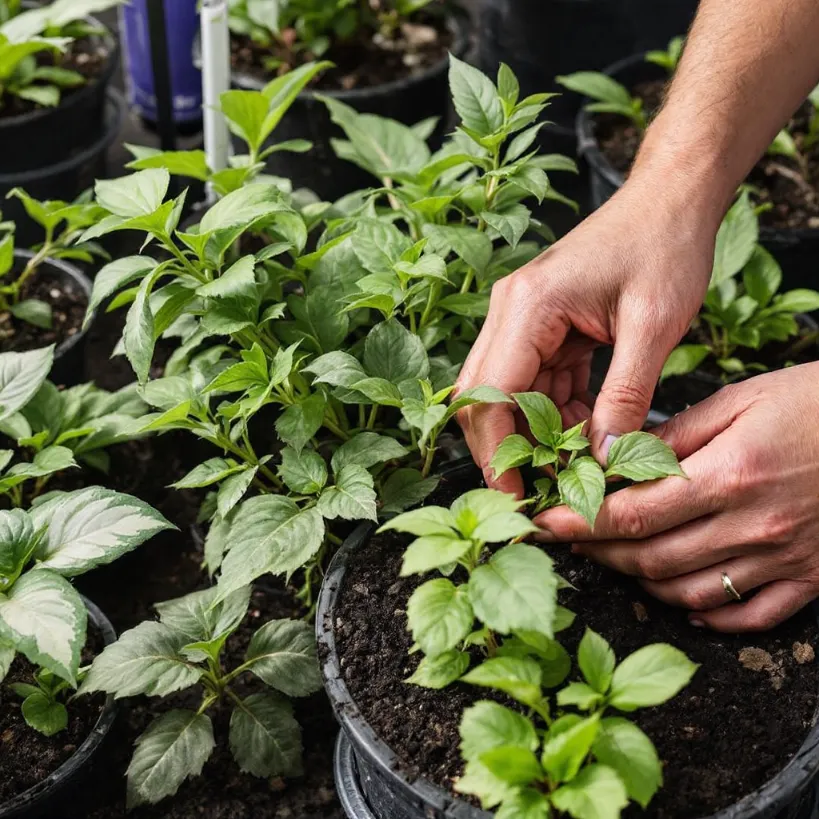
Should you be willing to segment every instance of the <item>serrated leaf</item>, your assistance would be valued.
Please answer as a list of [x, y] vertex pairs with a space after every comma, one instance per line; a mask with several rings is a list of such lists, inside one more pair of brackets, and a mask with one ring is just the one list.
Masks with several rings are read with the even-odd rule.
[[387, 514], [401, 512], [422, 502], [436, 489], [441, 478], [435, 475], [425, 478], [418, 469], [405, 468], [394, 471], [385, 482], [381, 490], [382, 512]]
[[36, 691], [27, 697], [22, 704], [21, 708], [24, 719], [30, 727], [47, 737], [51, 736], [65, 729], [68, 723], [68, 714], [65, 705], [50, 698], [42, 692]]
[[453, 538], [458, 536], [456, 520], [450, 511], [444, 507], [432, 506], [427, 506], [397, 516], [386, 522], [378, 531], [394, 530], [411, 534], [420, 537], [430, 535], [441, 535], [445, 537]]
[[434, 535], [420, 537], [413, 542], [405, 552], [400, 573], [402, 577], [414, 574], [422, 574], [432, 570], [441, 568], [457, 562], [462, 557], [473, 547], [472, 541], [459, 539], [454, 533], [448, 536]]
[[505, 746], [518, 747], [533, 751], [537, 750], [539, 742], [533, 723], [524, 716], [498, 703], [487, 701], [481, 701], [466, 709], [463, 713], [460, 724], [461, 749], [463, 757], [468, 761], [479, 758], [482, 754], [491, 749]]
[[279, 470], [279, 475], [290, 490], [297, 493], [309, 495], [319, 493], [326, 483], [328, 475], [326, 465], [323, 458], [318, 453], [311, 450], [303, 450], [300, 454], [289, 447], [284, 447], [281, 456], [282, 460]]
[[407, 683], [438, 690], [446, 687], [460, 678], [469, 666], [470, 658], [468, 653], [452, 650], [433, 657], [423, 656], [416, 670], [406, 681]]
[[587, 456], [578, 458], [569, 466], [558, 473], [558, 485], [561, 501], [573, 511], [582, 516], [592, 528], [604, 499], [605, 489], [605, 477], [602, 469], [593, 458]]
[[370, 432], [361, 432], [341, 445], [332, 456], [331, 465], [334, 473], [340, 472], [344, 467], [353, 465], [368, 469], [376, 465], [401, 458], [407, 454], [408, 450], [394, 439], [388, 436]]
[[533, 706], [540, 701], [542, 674], [539, 666], [533, 659], [508, 657], [497, 657], [486, 660], [463, 676], [462, 681], [474, 685], [495, 689], [503, 692], [526, 705]]
[[184, 634], [187, 640], [205, 642], [233, 632], [239, 625], [246, 615], [250, 600], [251, 590], [250, 586], [237, 590], [222, 600], [217, 602], [218, 593], [215, 587], [191, 593], [179, 598], [157, 604], [156, 608], [162, 624], [179, 633]]
[[375, 503], [376, 497], [372, 475], [363, 467], [350, 464], [341, 468], [335, 478], [335, 485], [329, 486], [321, 494], [318, 501], [318, 509], [324, 517], [329, 519], [342, 518], [346, 520], [378, 520]]
[[464, 125], [481, 136], [487, 136], [499, 130], [503, 124], [503, 111], [499, 95], [493, 83], [483, 73], [450, 54], [449, 83], [454, 106]]
[[628, 804], [628, 797], [624, 784], [613, 769], [599, 764], [593, 764], [584, 768], [575, 779], [556, 790], [552, 795], [552, 803], [559, 810], [564, 811], [576, 819], [619, 819], [621, 812]]
[[415, 642], [419, 645], [426, 655], [434, 656], [455, 648], [471, 631], [474, 620], [474, 616], [466, 585], [457, 587], [449, 579], [439, 578], [423, 584], [414, 591], [407, 604], [407, 612], [408, 624]]
[[607, 693], [610, 687], [616, 663], [614, 651], [606, 640], [591, 629], [587, 628], [578, 648], [578, 664], [585, 680], [594, 690], [603, 695]]
[[584, 762], [598, 733], [600, 721], [600, 716], [596, 714], [587, 718], [576, 721], [568, 728], [558, 733], [552, 730], [547, 737], [542, 754], [542, 764], [553, 780], [557, 782], [565, 782], [574, 779]]
[[531, 462], [533, 456], [534, 448], [530, 442], [522, 435], [512, 434], [503, 439], [492, 458], [490, 464], [496, 479], [509, 470]]
[[451, 250], [477, 272], [481, 273], [486, 269], [490, 262], [493, 250], [492, 242], [485, 233], [467, 225], [446, 225], [424, 224], [424, 235], [430, 239], [430, 249], [445, 258]]
[[201, 488], [210, 486], [223, 480], [233, 474], [242, 471], [246, 468], [244, 464], [240, 464], [230, 459], [217, 457], [211, 458], [195, 467], [181, 479], [170, 486], [177, 489]]
[[364, 350], [364, 368], [370, 376], [382, 378], [394, 384], [407, 380], [425, 378], [429, 372], [429, 361], [421, 339], [404, 328], [397, 320], [392, 319], [378, 324], [367, 334]]
[[145, 170], [126, 176], [115, 179], [97, 181], [95, 185], [95, 197], [98, 204], [113, 215], [127, 219], [135, 217], [151, 215], [161, 206], [166, 195], [170, 181], [170, 174], [165, 168]]
[[688, 684], [699, 666], [688, 659], [684, 653], [669, 644], [660, 643], [642, 647], [630, 655], [618, 665], [614, 672], [610, 694], [610, 704], [621, 711], [632, 711], [638, 708], [658, 705], [670, 699]]
[[245, 659], [250, 671], [271, 687], [291, 697], [300, 697], [309, 695], [320, 689], [322, 684], [319, 668], [314, 630], [310, 624], [303, 621], [285, 619], [269, 621], [254, 633], [247, 651]]
[[224, 480], [218, 490], [217, 497], [217, 511], [222, 518], [226, 518], [244, 496], [250, 487], [258, 471], [258, 466], [246, 467], [242, 470]]
[[27, 404], [40, 388], [47, 377], [52, 365], [54, 345], [40, 349], [22, 353], [10, 352], [0, 354], [0, 421], [7, 419]]
[[674, 452], [669, 445], [656, 436], [649, 433], [637, 431], [620, 436], [612, 444], [609, 451], [606, 477], [619, 476], [636, 481], [646, 481], [673, 475], [686, 477]]
[[516, 393], [512, 396], [517, 402], [525, 416], [533, 434], [540, 443], [548, 445], [558, 436], [562, 435], [563, 427], [561, 415], [554, 403], [545, 394], [534, 392], [527, 393]]
[[298, 403], [290, 406], [283, 412], [276, 422], [276, 431], [282, 441], [299, 453], [320, 428], [323, 422], [326, 403], [326, 399], [322, 393], [314, 393]]

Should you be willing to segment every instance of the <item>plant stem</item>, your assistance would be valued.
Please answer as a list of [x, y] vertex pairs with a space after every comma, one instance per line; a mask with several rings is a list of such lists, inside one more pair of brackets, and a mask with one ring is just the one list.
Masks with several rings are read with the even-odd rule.
[[475, 271], [472, 267], [468, 268], [460, 289], [460, 293], [464, 294], [468, 292], [475, 277]]
[[370, 430], [374, 429], [378, 413], [379, 406], [376, 404], [372, 405], [366, 427], [369, 431]]
[[426, 449], [425, 457], [422, 469], [422, 477], [427, 478], [432, 468], [434, 455], [436, 450], [435, 447], [428, 446]]

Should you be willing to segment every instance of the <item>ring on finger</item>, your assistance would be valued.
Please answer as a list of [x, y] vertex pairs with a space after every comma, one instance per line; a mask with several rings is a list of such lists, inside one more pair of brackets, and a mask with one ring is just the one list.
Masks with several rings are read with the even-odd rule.
[[721, 575], [722, 586], [729, 600], [733, 602], [741, 601], [741, 596], [734, 586], [729, 576], [726, 572], [722, 572]]

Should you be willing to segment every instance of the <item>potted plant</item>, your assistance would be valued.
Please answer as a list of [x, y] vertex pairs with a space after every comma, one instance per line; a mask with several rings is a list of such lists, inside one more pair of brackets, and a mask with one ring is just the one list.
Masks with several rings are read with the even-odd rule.
[[[676, 37], [666, 49], [636, 55], [614, 63], [602, 73], [581, 71], [557, 80], [566, 87], [588, 98], [576, 120], [578, 149], [589, 162], [592, 207], [598, 207], [621, 186], [639, 147], [647, 120], [661, 104], [666, 83], [676, 67], [681, 52], [682, 40]], [[819, 142], [814, 134], [819, 122], [816, 114], [818, 97], [815, 90], [775, 140], [748, 176], [747, 183], [756, 191], [760, 202], [768, 207], [761, 214], [760, 241], [779, 261], [789, 282], [795, 287], [809, 287], [814, 281], [813, 269], [819, 233]]]
[[782, 271], [774, 257], [758, 243], [758, 217], [748, 192], [744, 190], [729, 210], [718, 232], [712, 278], [702, 307], [681, 344], [672, 352], [663, 369], [653, 405], [660, 411], [674, 413], [707, 397], [726, 384], [765, 371], [814, 360], [817, 355], [817, 325], [809, 314], [819, 308], [819, 291], [798, 288], [781, 293]]
[[[435, 506], [425, 506], [388, 521], [376, 534], [363, 526], [340, 550], [326, 577], [319, 603], [317, 631], [325, 685], [343, 729], [337, 752], [337, 784], [349, 817], [489, 817], [495, 808], [499, 817], [569, 815], [581, 819], [618, 815], [630, 800], [648, 808], [649, 815], [772, 815], [782, 810], [809, 810], [811, 779], [819, 766], [814, 727], [816, 669], [793, 654], [793, 640], [816, 641], [816, 622], [807, 617], [770, 636], [756, 637], [748, 655], [743, 638], [713, 638], [685, 627], [685, 616], [643, 596], [635, 585], [556, 548], [548, 552], [519, 541], [535, 528], [520, 510], [525, 504], [495, 491], [474, 489], [480, 478], [474, 466], [463, 465], [444, 474]], [[562, 429], [559, 413], [542, 394], [516, 396], [538, 444], [518, 435], [507, 440], [497, 458], [496, 470], [533, 461], [549, 464], [549, 484], [536, 489], [550, 503], [566, 502], [593, 521], [605, 490], [604, 470], [582, 454], [582, 431]], [[682, 474], [671, 451], [648, 433], [635, 433], [614, 453], [606, 474], [643, 480]], [[760, 697], [795, 729], [783, 743], [770, 742], [770, 753], [748, 752], [745, 737], [720, 730], [717, 745], [711, 732], [723, 707], [752, 727], [758, 720]], [[774, 657], [767, 672], [754, 671], [753, 657]], [[717, 678], [727, 699], [713, 702]], [[719, 786], [711, 788], [706, 780], [715, 769]], [[796, 700], [780, 697], [784, 684]], [[462, 796], [477, 797], [484, 810]]]
[[[0, 78], [0, 155], [0, 196], [17, 187], [25, 187], [41, 199], [73, 199], [92, 183], [94, 174], [104, 171], [104, 153], [118, 131], [121, 120], [121, 103], [109, 95], [108, 88], [118, 62], [119, 49], [116, 38], [104, 25], [90, 15], [118, 4], [120, 0], [57, 0], [46, 7], [9, 0], [0, 6], [0, 46], [4, 52], [3, 72]], [[10, 213], [16, 220], [23, 209], [14, 201]]]
[[327, 60], [326, 70], [308, 89], [301, 92], [278, 130], [286, 141], [311, 142], [313, 150], [305, 156], [269, 157], [266, 164], [272, 173], [290, 179], [296, 189], [304, 187], [331, 201], [366, 184], [361, 174], [336, 159], [329, 141], [337, 134], [323, 106], [314, 98], [317, 90], [362, 112], [395, 119], [411, 126], [424, 120], [423, 133], [440, 141], [445, 132], [448, 113], [447, 72], [448, 52], [462, 58], [468, 45], [464, 22], [455, 11], [437, 0], [384, 0], [370, 3], [363, 0], [341, 4], [324, 0], [295, 0], [274, 4], [258, 0], [231, 0], [230, 23], [232, 34], [233, 85], [238, 88], [262, 90], [272, 79], [317, 58]]
[[[13, 508], [0, 511], [0, 527], [4, 534], [0, 548], [0, 693], [0, 722], [8, 752], [3, 758], [4, 772], [0, 813], [3, 817], [39, 816], [56, 810], [65, 789], [88, 771], [88, 764], [111, 726], [113, 703], [76, 704], [73, 695], [86, 671], [80, 666], [114, 639], [112, 627], [99, 610], [80, 596], [69, 580], [128, 553], [160, 531], [173, 527], [155, 510], [135, 497], [95, 486], [73, 491], [54, 491], [41, 495], [47, 478], [76, 465], [70, 449], [57, 443], [39, 448], [32, 461], [9, 465], [15, 453], [2, 450], [3, 472], [0, 483]], [[26, 422], [24, 413], [42, 394], [51, 361], [51, 348], [40, 351], [0, 354], [0, 424], [18, 428]], [[88, 616], [95, 631], [86, 646]], [[59, 734], [68, 730], [72, 741], [66, 742]], [[29, 509], [24, 508], [27, 498], [34, 498]], [[90, 430], [76, 430], [82, 437]]]

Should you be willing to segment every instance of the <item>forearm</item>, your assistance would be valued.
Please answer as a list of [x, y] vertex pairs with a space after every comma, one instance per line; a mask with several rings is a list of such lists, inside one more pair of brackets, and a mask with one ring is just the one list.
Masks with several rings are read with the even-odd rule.
[[815, 0], [702, 0], [698, 14], [687, 40], [685, 51], [662, 111], [649, 128], [631, 174], [634, 186], [646, 182], [656, 191], [659, 179], [665, 194], [700, 209], [703, 217], [717, 227], [737, 188], [774, 137], [819, 80], [819, 2]]

